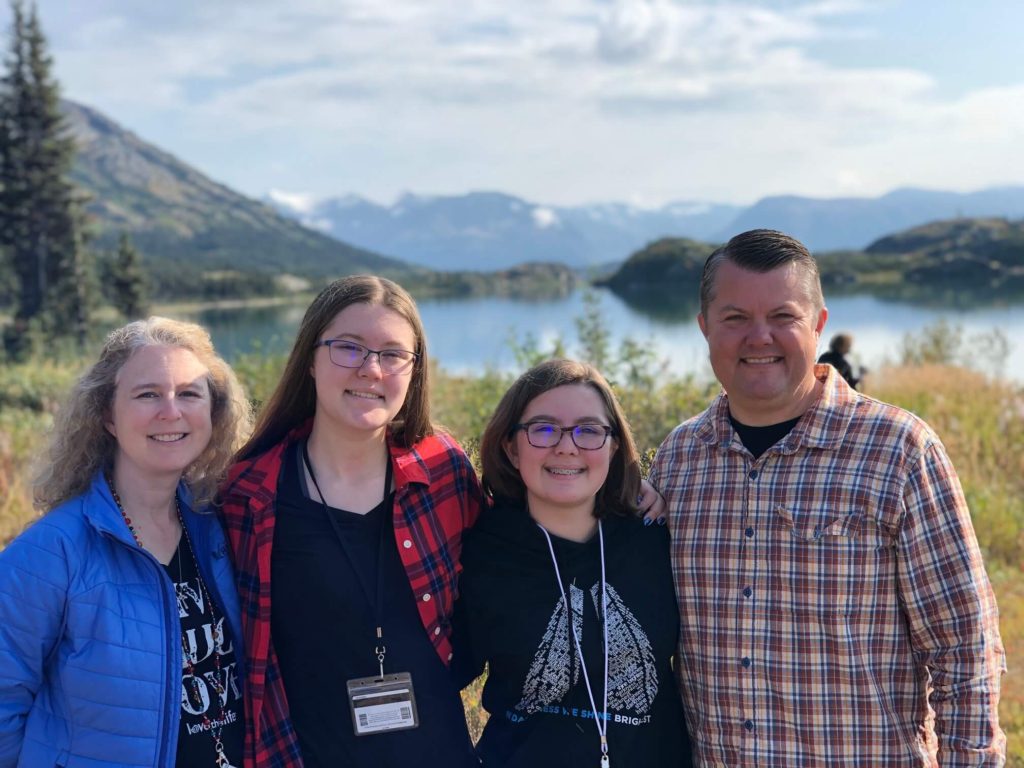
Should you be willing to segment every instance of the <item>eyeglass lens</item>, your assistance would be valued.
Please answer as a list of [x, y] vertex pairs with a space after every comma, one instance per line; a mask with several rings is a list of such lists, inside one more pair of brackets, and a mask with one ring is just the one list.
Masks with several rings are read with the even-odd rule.
[[536, 422], [526, 426], [529, 443], [535, 447], [552, 447], [558, 444], [565, 432], [569, 432], [573, 442], [578, 448], [586, 450], [595, 450], [604, 446], [608, 436], [608, 428], [603, 425], [595, 424], [586, 424], [567, 427], [545, 422]]
[[341, 367], [360, 368], [371, 355], [376, 356], [381, 370], [386, 373], [397, 373], [406, 369], [415, 359], [414, 353], [400, 349], [372, 350], [355, 342], [341, 341], [334, 341], [329, 344], [330, 358], [333, 363]]

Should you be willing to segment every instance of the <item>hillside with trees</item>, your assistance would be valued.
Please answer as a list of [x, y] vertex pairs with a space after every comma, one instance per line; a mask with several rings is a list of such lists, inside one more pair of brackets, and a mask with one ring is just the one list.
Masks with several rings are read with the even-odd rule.
[[[997, 218], [960, 218], [916, 227], [881, 238], [863, 250], [833, 251], [816, 254], [824, 284], [834, 290], [898, 293], [904, 298], [942, 297], [947, 302], [951, 294], [1001, 296], [1024, 295], [1024, 220], [1013, 221]], [[633, 254], [612, 274], [599, 282], [627, 299], [647, 291], [666, 292], [693, 289], [699, 283], [704, 261], [716, 246], [687, 239], [661, 239]]]
[[62, 101], [36, 8], [15, 0], [11, 6], [13, 20], [0, 82], [0, 309], [3, 313], [2, 357], [20, 359], [64, 337], [81, 347], [95, 329], [94, 316], [105, 304], [129, 320], [146, 311], [147, 294], [203, 300], [228, 296], [254, 297], [307, 287], [327, 278], [364, 271], [408, 278], [427, 271], [328, 238], [214, 182], [84, 106]]
[[354, 247], [307, 228], [260, 203], [219, 184], [163, 150], [149, 144], [93, 109], [67, 100], [60, 103], [78, 154], [69, 178], [89, 196], [86, 208], [98, 247], [115, 248], [121, 234], [126, 231], [164, 281], [191, 268], [203, 271], [231, 271], [294, 274], [307, 277], [335, 276], [363, 271], [400, 275], [411, 270], [406, 263]]

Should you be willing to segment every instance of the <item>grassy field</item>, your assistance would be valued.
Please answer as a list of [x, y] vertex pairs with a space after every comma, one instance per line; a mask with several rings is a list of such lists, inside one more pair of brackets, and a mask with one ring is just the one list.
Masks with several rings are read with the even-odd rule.
[[[945, 365], [921, 364], [881, 369], [865, 384], [868, 394], [912, 410], [930, 423], [941, 436], [956, 465], [967, 496], [1001, 609], [1001, 629], [1012, 671], [1004, 679], [1000, 718], [1010, 740], [1010, 766], [1024, 768], [1024, 684], [1012, 668], [1024, 649], [1024, 581], [1021, 570], [1024, 552], [1024, 392], [1021, 388], [963, 368]], [[54, 411], [79, 369], [75, 364], [35, 363], [0, 367], [0, 547], [8, 541], [33, 517], [29, 491], [30, 463], [39, 452]], [[642, 365], [608, 364], [642, 450], [651, 452], [679, 420], [702, 409], [716, 390], [711, 384], [668, 376], [649, 360]], [[453, 377], [437, 371], [433, 379], [434, 416], [472, 451], [488, 417], [510, 380], [507, 376], [491, 372], [472, 377]], [[236, 361], [236, 368], [252, 397], [259, 403], [267, 396], [283, 364], [283, 359], [252, 355]], [[467, 712], [474, 730], [483, 725], [478, 689], [467, 693]]]

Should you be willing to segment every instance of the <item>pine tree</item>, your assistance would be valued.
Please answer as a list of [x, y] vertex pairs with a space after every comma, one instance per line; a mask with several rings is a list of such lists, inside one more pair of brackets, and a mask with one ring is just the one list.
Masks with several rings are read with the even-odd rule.
[[75, 148], [59, 109], [59, 88], [51, 73], [52, 63], [34, 4], [26, 16], [20, 0], [12, 1], [13, 24], [5, 74], [0, 80], [0, 245], [16, 283], [15, 334], [21, 334], [31, 327], [49, 335], [72, 336], [83, 342], [88, 322], [87, 282], [86, 278], [90, 266], [79, 229], [80, 215], [69, 176]]
[[147, 311], [146, 292], [146, 283], [140, 254], [131, 242], [127, 234], [122, 233], [117, 251], [113, 261], [110, 278], [111, 300], [116, 309], [128, 320], [140, 319]]
[[97, 282], [96, 265], [87, 245], [89, 239], [83, 208], [76, 199], [72, 207], [73, 247], [64, 252], [51, 293], [52, 300], [48, 302], [48, 315], [61, 335], [72, 337], [81, 348], [86, 342], [89, 334], [90, 316], [100, 298], [100, 290]]

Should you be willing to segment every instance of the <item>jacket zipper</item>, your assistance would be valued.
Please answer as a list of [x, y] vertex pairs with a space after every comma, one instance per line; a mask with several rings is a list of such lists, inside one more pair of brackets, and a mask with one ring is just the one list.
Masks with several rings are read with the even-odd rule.
[[[169, 768], [174, 768], [169, 761], [168, 748], [170, 741], [170, 725], [169, 720], [173, 719], [172, 708], [175, 700], [174, 691], [170, 691], [171, 706], [167, 701], [165, 695], [162, 707], [162, 724], [158, 740], [158, 757], [157, 766]], [[110, 531], [103, 532], [118, 543], [148, 559], [154, 567], [158, 568], [161, 576], [163, 575], [163, 567], [153, 555], [133, 542], [129, 544]], [[170, 690], [170, 681], [176, 646], [172, 638], [168, 643], [167, 654], [170, 673], [165, 665], [165, 690]], [[168, 603], [168, 591], [165, 584], [160, 580], [161, 606], [163, 610], [164, 622], [166, 631], [169, 612]], [[182, 659], [178, 658], [178, 668], [180, 668]], [[176, 745], [177, 737], [177, 732], [174, 736]]]

